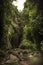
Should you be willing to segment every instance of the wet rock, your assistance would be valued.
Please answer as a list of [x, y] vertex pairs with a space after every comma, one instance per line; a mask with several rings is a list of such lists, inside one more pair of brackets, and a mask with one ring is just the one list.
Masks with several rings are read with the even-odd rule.
[[11, 54], [9, 55], [9, 59], [7, 59], [5, 63], [13, 63], [18, 61], [19, 59], [15, 56]]

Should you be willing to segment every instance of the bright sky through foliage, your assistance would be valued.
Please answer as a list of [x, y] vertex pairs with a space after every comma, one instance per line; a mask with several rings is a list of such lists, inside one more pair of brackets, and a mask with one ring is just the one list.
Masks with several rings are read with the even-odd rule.
[[13, 5], [17, 6], [18, 11], [22, 11], [24, 7], [24, 2], [26, 2], [26, 0], [16, 0], [18, 1], [13, 1]]

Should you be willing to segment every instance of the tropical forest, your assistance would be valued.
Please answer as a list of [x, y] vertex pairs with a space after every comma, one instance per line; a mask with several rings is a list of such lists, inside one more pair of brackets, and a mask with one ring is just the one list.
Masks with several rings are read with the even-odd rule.
[[[0, 0], [0, 65], [43, 65], [43, 0], [5, 0]], [[20, 1], [21, 3], [20, 4], [16, 3]], [[25, 1], [24, 4], [23, 2], [24, 1]], [[23, 5], [22, 6], [22, 2], [23, 4]], [[21, 11], [20, 9], [21, 7]]]

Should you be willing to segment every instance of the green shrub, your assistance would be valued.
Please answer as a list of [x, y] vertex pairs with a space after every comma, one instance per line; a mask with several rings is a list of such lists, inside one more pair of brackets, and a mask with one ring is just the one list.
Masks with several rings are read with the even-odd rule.
[[24, 39], [21, 43], [19, 47], [22, 49], [32, 49], [32, 42], [28, 40]]
[[41, 41], [41, 51], [43, 51], [43, 41]]

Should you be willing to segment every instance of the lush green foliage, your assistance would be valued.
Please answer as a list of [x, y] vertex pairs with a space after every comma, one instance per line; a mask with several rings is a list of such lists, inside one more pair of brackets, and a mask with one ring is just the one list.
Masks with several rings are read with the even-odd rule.
[[0, 31], [1, 29], [0, 34], [0, 47], [1, 49], [5, 49], [5, 48], [7, 49], [11, 48], [15, 48], [19, 47], [25, 49], [31, 49], [36, 50], [43, 51], [43, 2], [42, 4], [43, 0], [36, 0], [38, 1], [34, 0], [26, 0], [25, 4], [24, 5], [24, 10], [20, 13], [19, 11], [18, 13], [17, 6], [16, 8], [13, 4], [12, 6], [12, 0], [8, 0], [10, 1], [6, 0], [7, 1], [2, 0], [1, 0], [0, 5]]
[[[43, 28], [43, 14], [42, 16], [43, 12], [42, 14], [43, 9], [42, 4], [43, 1], [41, 0], [42, 1], [38, 0], [39, 1], [33, 0], [26, 0], [24, 11], [22, 13], [24, 14], [22, 14], [24, 18], [25, 22], [25, 24], [23, 30], [24, 28], [23, 32], [24, 31], [23, 35], [23, 39], [24, 39], [28, 40], [32, 42], [33, 46], [35, 45], [35, 48], [38, 48], [36, 49], [41, 51], [41, 48], [42, 44], [41, 46], [41, 41], [43, 41], [43, 31], [41, 31]], [[40, 9], [41, 7], [41, 11]], [[24, 44], [25, 44], [25, 43], [24, 42]], [[28, 44], [29, 44], [29, 43], [28, 42]]]

